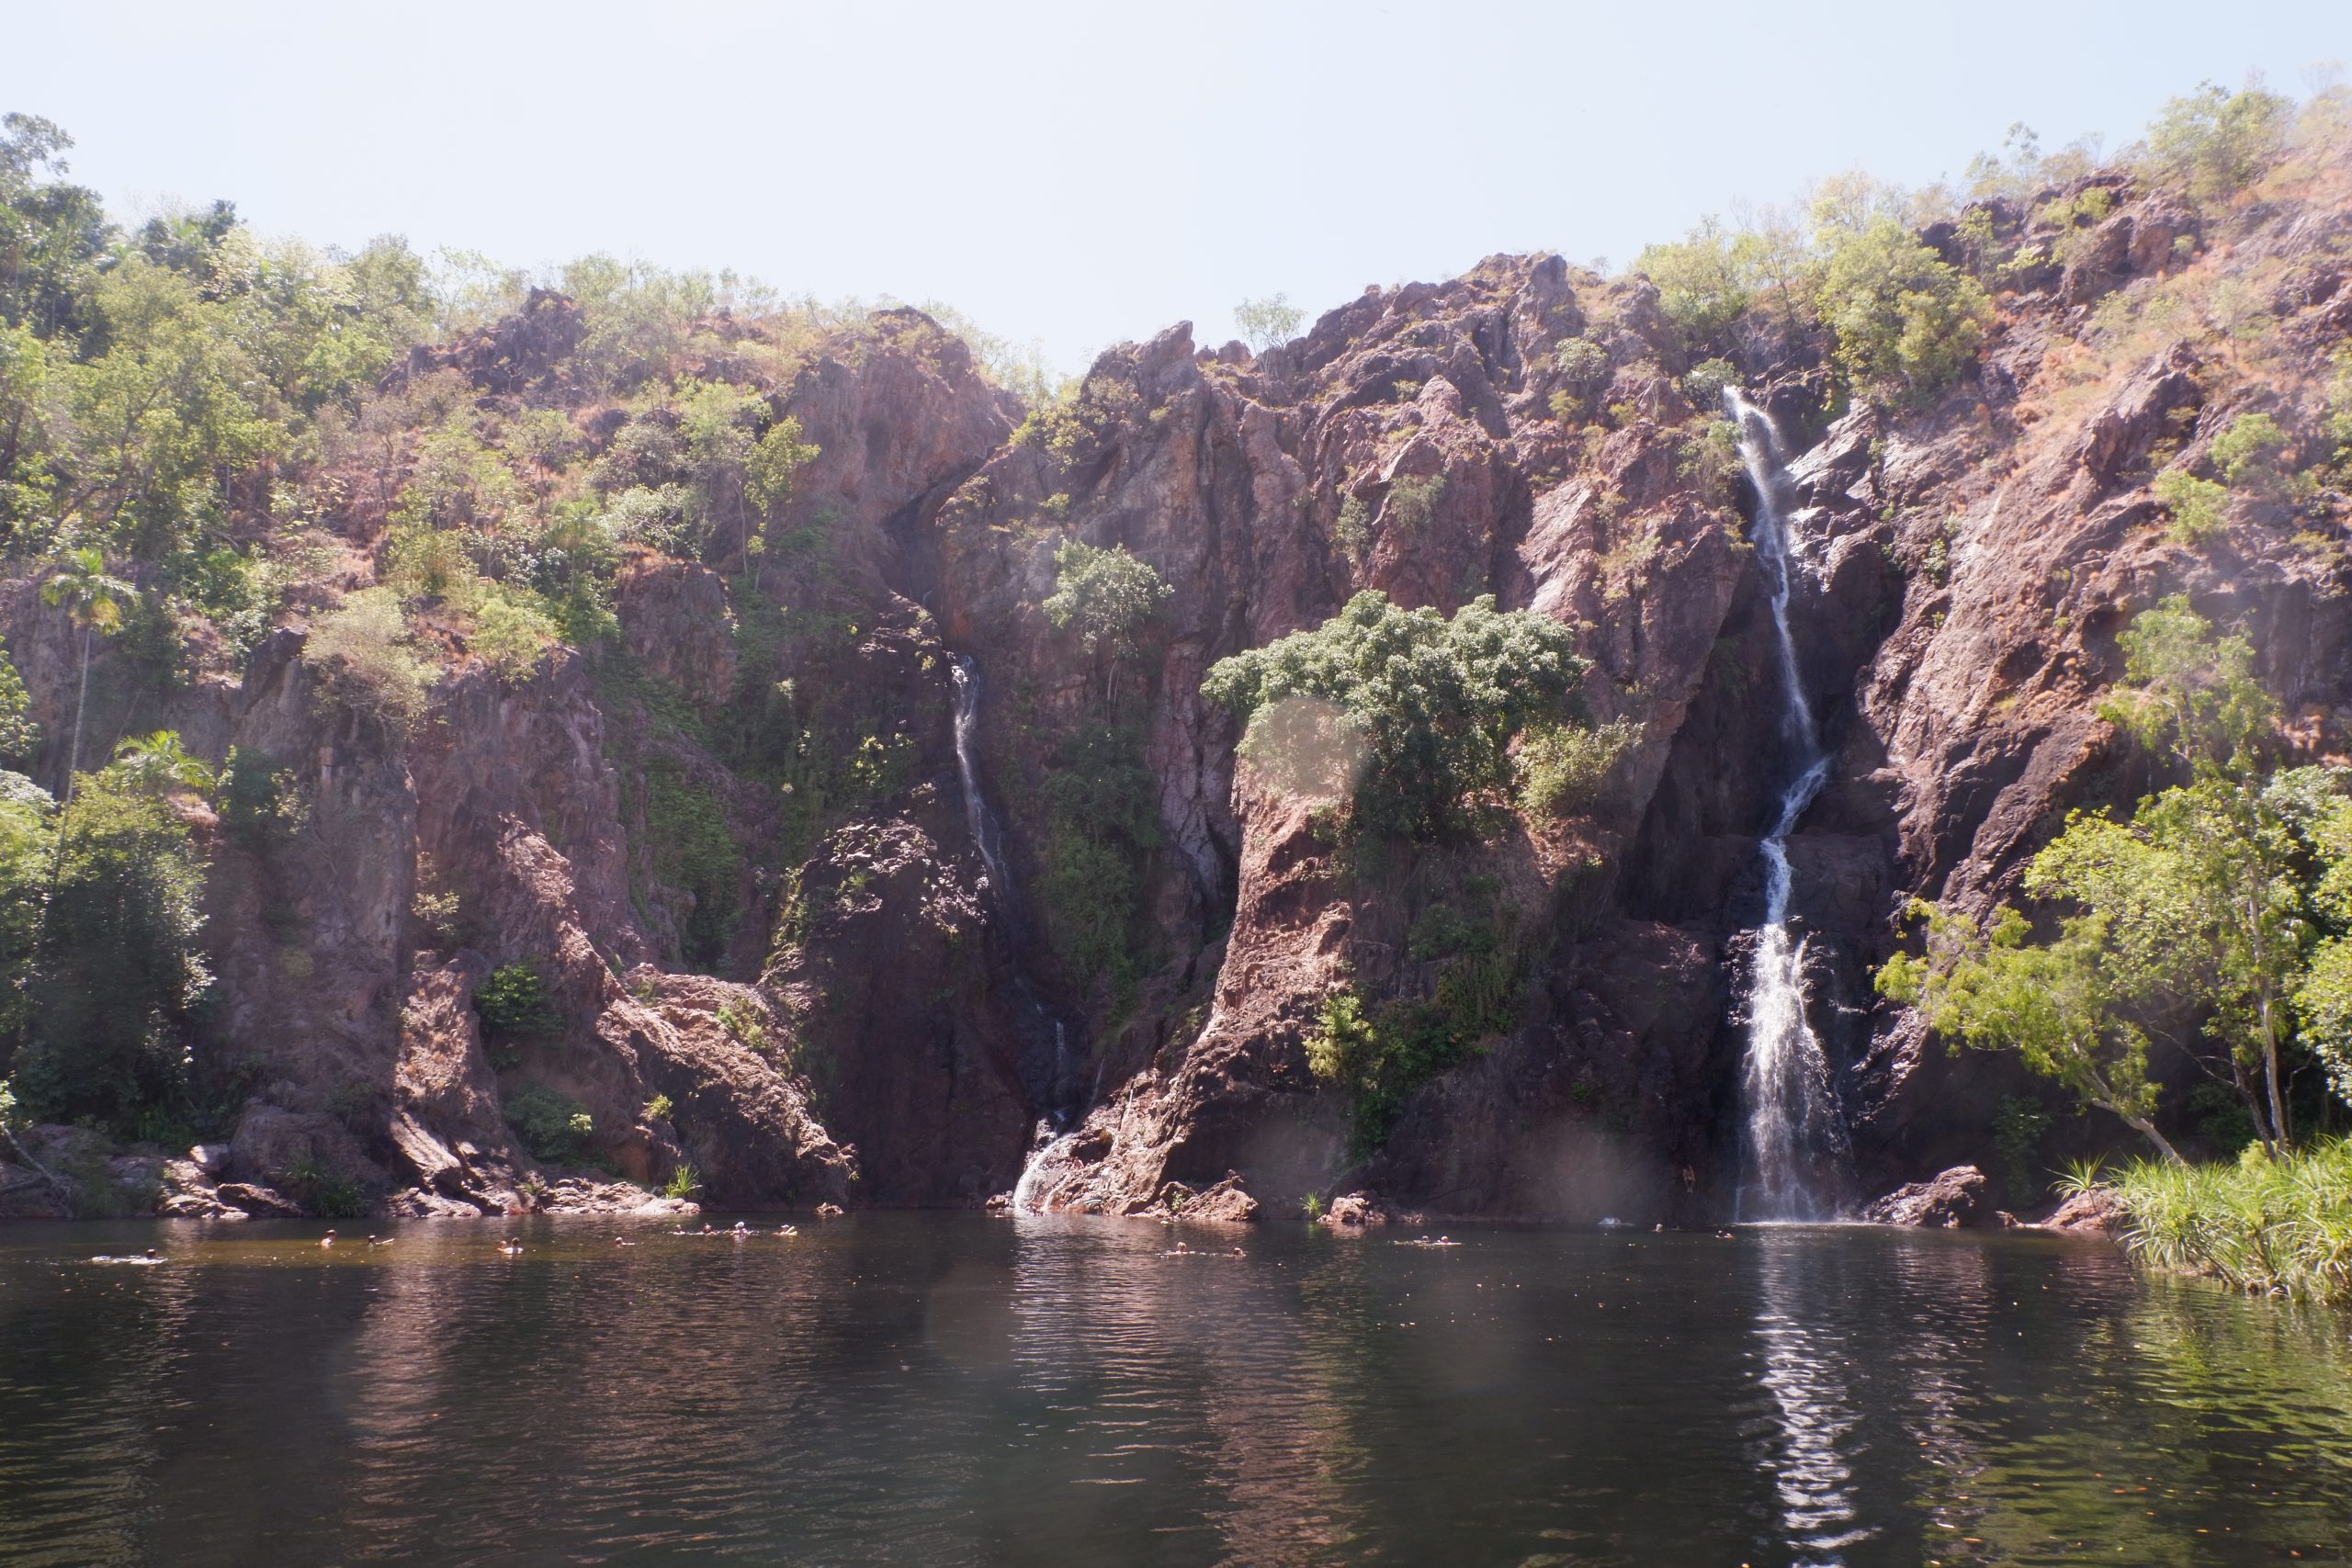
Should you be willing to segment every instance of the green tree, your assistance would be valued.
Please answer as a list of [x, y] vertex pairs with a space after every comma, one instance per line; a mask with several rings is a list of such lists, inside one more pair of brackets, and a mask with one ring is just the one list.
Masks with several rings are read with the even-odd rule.
[[2255, 678], [2253, 645], [2242, 635], [2217, 637], [2211, 624], [2194, 611], [2186, 594], [2175, 594], [2137, 615], [2117, 639], [2126, 660], [2124, 678], [2099, 708], [2100, 716], [2132, 736], [2143, 747], [2167, 754], [2194, 775], [2204, 776], [2253, 768], [2260, 743], [2274, 731], [2278, 706]]
[[28, 766], [40, 740], [40, 726], [30, 716], [30, 698], [12, 661], [0, 651], [0, 763], [20, 770]]
[[1977, 282], [1946, 263], [1900, 224], [1882, 216], [1859, 228], [1832, 228], [1818, 293], [1820, 315], [1837, 335], [1836, 363], [1851, 388], [1890, 402], [1919, 402], [1947, 384], [1971, 362], [1994, 316], [1990, 300]]
[[1632, 267], [1657, 286], [1660, 312], [1683, 333], [1686, 344], [1693, 346], [1719, 343], [1730, 326], [1749, 310], [1754, 293], [1749, 270], [1739, 252], [1737, 237], [1710, 215], [1679, 242], [1649, 245], [1638, 254]]
[[126, 1133], [137, 1132], [144, 1115], [183, 1104], [192, 1066], [186, 1043], [190, 1010], [210, 981], [201, 948], [203, 864], [186, 822], [164, 797], [143, 787], [130, 770], [111, 767], [84, 778], [73, 812], [61, 820], [55, 877], [28, 987], [28, 1042], [17, 1056], [14, 1081], [33, 1113], [52, 1120], [87, 1119]]
[[[745, 496], [763, 518], [762, 528], [780, 515], [792, 498], [799, 473], [822, 454], [819, 446], [803, 440], [803, 431], [797, 417], [787, 415], [772, 424], [752, 447], [746, 461], [743, 484]], [[747, 532], [745, 548], [747, 564], [752, 545]]]
[[1261, 354], [1295, 337], [1304, 322], [1305, 311], [1290, 304], [1285, 293], [1278, 293], [1263, 299], [1245, 299], [1233, 308], [1234, 320], [1253, 354]]
[[1141, 635], [1173, 591], [1153, 567], [1118, 545], [1100, 549], [1069, 538], [1057, 547], [1056, 588], [1041, 605], [1047, 619], [1057, 629], [1074, 632], [1085, 652], [1105, 670], [1106, 698], [1115, 704], [1120, 667], [1139, 653]]
[[2250, 184], [2269, 167], [2283, 149], [2293, 114], [2291, 101], [2264, 90], [2257, 77], [2235, 94], [2209, 82], [2193, 94], [2168, 100], [2149, 131], [2149, 152], [2159, 168], [2186, 186], [2192, 195], [2206, 200], [2226, 198]]
[[69, 171], [61, 154], [73, 145], [72, 139], [49, 120], [18, 113], [0, 117], [0, 326], [22, 326], [40, 338], [71, 337], [85, 324], [87, 295], [114, 233], [97, 193], [59, 178]]
[[2022, 915], [2003, 908], [1988, 934], [1966, 919], [1916, 901], [1911, 912], [1927, 922], [1925, 955], [1897, 954], [1878, 973], [1880, 992], [1919, 1011], [1933, 1030], [1978, 1048], [2016, 1052], [2029, 1069], [2068, 1089], [2086, 1105], [2110, 1111], [2148, 1140], [2172, 1163], [2183, 1162], [2153, 1121], [2160, 1091], [2147, 1076], [2147, 1039], [2130, 1014], [2142, 998], [2133, 987], [2137, 975], [2109, 963], [2107, 921], [2096, 914], [2069, 919], [2056, 940], [2036, 943]]
[[1406, 612], [1376, 591], [1365, 591], [1324, 626], [1221, 660], [1209, 671], [1203, 693], [1250, 722], [1243, 751], [1264, 757], [1286, 732], [1287, 698], [1304, 698], [1361, 742], [1370, 772], [1352, 793], [1357, 822], [1375, 831], [1428, 839], [1476, 827], [1487, 806], [1504, 797], [1513, 782], [1509, 743], [1530, 722], [1566, 717], [1572, 692], [1587, 670], [1566, 626], [1529, 611], [1498, 612], [1491, 596], [1480, 596], [1449, 619], [1428, 608]]

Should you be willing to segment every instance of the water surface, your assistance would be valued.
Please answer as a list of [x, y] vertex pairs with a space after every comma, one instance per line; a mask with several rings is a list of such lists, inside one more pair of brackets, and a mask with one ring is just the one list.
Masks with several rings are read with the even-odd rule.
[[[28, 1225], [0, 1227], [0, 1560], [14, 1563], [499, 1562], [1757, 1564], [2346, 1562], [2352, 1537], [2352, 1362], [2345, 1320], [2139, 1278], [2108, 1248], [2036, 1238], [1790, 1228], [1709, 1235], [1481, 1229], [1429, 1248], [1270, 1226], [1228, 1235], [1118, 1221], [888, 1214], [800, 1224], [797, 1239], [707, 1240], [612, 1221], [435, 1223], [397, 1227], [393, 1246], [318, 1247], [312, 1225]], [[155, 1268], [87, 1261], [153, 1246], [168, 1258]]]

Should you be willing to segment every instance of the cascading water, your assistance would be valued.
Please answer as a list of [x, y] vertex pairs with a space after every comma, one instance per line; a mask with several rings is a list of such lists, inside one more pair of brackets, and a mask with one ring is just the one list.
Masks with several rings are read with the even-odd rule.
[[981, 857], [987, 878], [985, 899], [1009, 928], [1015, 923], [1011, 881], [1002, 857], [1001, 831], [978, 784], [976, 759], [980, 687], [973, 660], [967, 656], [956, 654], [951, 663], [951, 676], [955, 691], [954, 743], [969, 834]]
[[[1013, 884], [1003, 855], [1001, 828], [980, 787], [976, 761], [980, 685], [975, 662], [967, 655], [955, 655], [950, 667], [955, 692], [954, 742], [968, 832], [980, 856], [985, 873], [984, 901], [992, 917], [1001, 924], [1009, 949], [1017, 953], [1021, 938], [1020, 916]], [[1014, 987], [1029, 1014], [1032, 1026], [1042, 1037], [1049, 1025], [1052, 1043], [1052, 1114], [1038, 1122], [1030, 1155], [1013, 1191], [1014, 1208], [1029, 1213], [1036, 1210], [1042, 1175], [1071, 1144], [1075, 1132], [1062, 1130], [1076, 1119], [1073, 1109], [1059, 1103], [1061, 1087], [1069, 1082], [1071, 1063], [1064, 1021], [1052, 1017], [1025, 977], [1015, 968], [1012, 976]]]
[[1746, 1003], [1747, 1038], [1743, 1074], [1746, 1165], [1736, 1200], [1737, 1218], [1747, 1221], [1819, 1220], [1837, 1213], [1837, 1195], [1822, 1190], [1824, 1174], [1833, 1182], [1850, 1156], [1846, 1131], [1837, 1106], [1825, 1052], [1806, 1016], [1804, 990], [1804, 942], [1795, 940], [1788, 925], [1792, 882], [1787, 837], [1826, 782], [1830, 766], [1800, 674], [1788, 614], [1793, 576], [1787, 535], [1788, 482], [1777, 432], [1769, 416], [1732, 389], [1724, 389], [1725, 409], [1738, 428], [1738, 447], [1758, 498], [1752, 538], [1765, 577], [1784, 699], [1781, 725], [1794, 768], [1779, 798], [1773, 825], [1760, 845], [1766, 871], [1764, 922], [1755, 944]]

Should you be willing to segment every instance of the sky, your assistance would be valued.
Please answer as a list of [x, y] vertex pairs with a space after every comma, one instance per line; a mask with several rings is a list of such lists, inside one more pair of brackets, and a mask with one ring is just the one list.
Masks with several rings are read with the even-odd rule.
[[2128, 143], [2168, 96], [2262, 70], [2274, 88], [2301, 94], [2313, 67], [2352, 63], [2352, 5], [2341, 0], [1807, 3], [1237, 0], [989, 4], [982, 0], [842, 0], [836, 4], [401, 4], [0, 0], [0, 107], [47, 116], [76, 138], [71, 172], [128, 216], [227, 197], [259, 231], [351, 247], [396, 232], [422, 251], [474, 250], [535, 271], [596, 250], [671, 267], [734, 268], [796, 296], [946, 301], [981, 326], [1076, 370], [1098, 349], [1189, 319], [1204, 344], [1231, 336], [1235, 303], [1280, 292], [1315, 315], [1374, 285], [1453, 276], [1491, 253], [1546, 250], [1619, 263], [1740, 200], [1785, 201], [1819, 176], [1855, 165], [1910, 186], [1952, 175], [2022, 120], [2052, 149], [2090, 133]]

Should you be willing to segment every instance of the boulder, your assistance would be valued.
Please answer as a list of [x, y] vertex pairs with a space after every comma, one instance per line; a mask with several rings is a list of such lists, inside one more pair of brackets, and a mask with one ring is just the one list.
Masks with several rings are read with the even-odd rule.
[[2119, 1194], [2109, 1188], [2094, 1188], [2067, 1198], [2039, 1225], [2041, 1229], [2081, 1235], [2111, 1235], [2121, 1230], [2128, 1217]]
[[1239, 1174], [1229, 1170], [1220, 1181], [1196, 1191], [1181, 1181], [1166, 1182], [1154, 1207], [1167, 1218], [1190, 1223], [1224, 1224], [1252, 1224], [1260, 1218], [1260, 1203], [1243, 1189]]
[[1929, 1180], [1905, 1185], [1871, 1202], [1864, 1211], [1865, 1218], [1872, 1223], [1920, 1228], [1950, 1228], [1985, 1222], [1978, 1208], [1988, 1181], [1984, 1173], [1973, 1165], [1951, 1168]]

